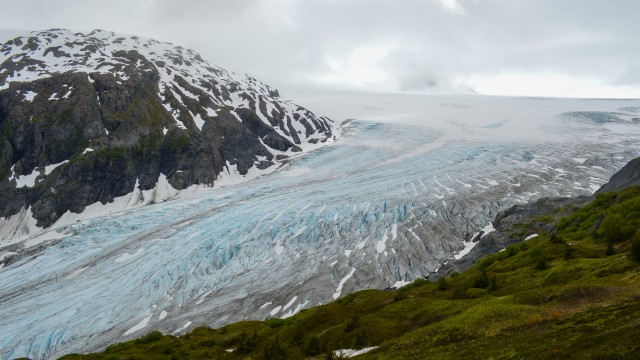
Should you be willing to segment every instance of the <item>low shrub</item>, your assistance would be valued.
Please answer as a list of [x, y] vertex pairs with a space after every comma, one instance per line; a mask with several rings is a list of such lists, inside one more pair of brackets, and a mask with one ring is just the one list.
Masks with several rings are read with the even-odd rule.
[[136, 342], [144, 344], [149, 343], [156, 342], [162, 339], [163, 335], [158, 331], [154, 331], [137, 340], [136, 341]]

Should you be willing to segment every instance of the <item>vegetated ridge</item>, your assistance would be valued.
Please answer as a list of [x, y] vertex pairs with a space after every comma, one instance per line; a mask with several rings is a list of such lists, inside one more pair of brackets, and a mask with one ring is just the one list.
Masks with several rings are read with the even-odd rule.
[[453, 272], [433, 282], [418, 280], [396, 291], [367, 290], [353, 293], [332, 303], [305, 310], [291, 318], [241, 322], [217, 329], [199, 328], [182, 337], [166, 336], [154, 331], [137, 340], [110, 346], [102, 353], [85, 355], [68, 355], [63, 359], [193, 359], [208, 358], [231, 359], [329, 359], [339, 357], [339, 349], [360, 349], [371, 350], [357, 357], [364, 359], [634, 359], [640, 351], [640, 205], [640, 187], [637, 181], [631, 181], [623, 188], [606, 186], [592, 199], [546, 201], [545, 205], [556, 204], [552, 211], [546, 206], [545, 211], [521, 216], [521, 211], [510, 209], [500, 215], [503, 225], [495, 231], [514, 240], [528, 234], [526, 241], [509, 245], [502, 251], [483, 257], [463, 273]]

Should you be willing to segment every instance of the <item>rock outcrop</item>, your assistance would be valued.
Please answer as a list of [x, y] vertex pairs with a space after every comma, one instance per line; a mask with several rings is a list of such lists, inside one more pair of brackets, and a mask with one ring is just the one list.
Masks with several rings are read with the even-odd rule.
[[632, 160], [628, 163], [620, 170], [611, 177], [609, 181], [598, 190], [595, 194], [617, 191], [629, 186], [640, 185], [640, 157]]

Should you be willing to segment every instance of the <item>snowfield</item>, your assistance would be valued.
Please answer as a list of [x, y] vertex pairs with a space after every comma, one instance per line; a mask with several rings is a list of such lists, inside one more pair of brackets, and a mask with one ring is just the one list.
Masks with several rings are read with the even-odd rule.
[[472, 235], [493, 229], [489, 224], [499, 210], [543, 196], [589, 195], [636, 154], [640, 136], [640, 100], [579, 100], [470, 97], [347, 95], [331, 99], [303, 94], [295, 100], [335, 119], [358, 118], [343, 125], [341, 139], [295, 159], [274, 173], [237, 185], [202, 190], [188, 197], [58, 227], [52, 239], [40, 243], [40, 247], [23, 250], [0, 248], [0, 307], [0, 357], [7, 360], [20, 357], [53, 358], [72, 352], [98, 350], [111, 343], [138, 337], [152, 330], [179, 334], [201, 325], [217, 326], [240, 320], [290, 316], [304, 308], [324, 304], [358, 289], [397, 286], [435, 272], [443, 263], [470, 250]]

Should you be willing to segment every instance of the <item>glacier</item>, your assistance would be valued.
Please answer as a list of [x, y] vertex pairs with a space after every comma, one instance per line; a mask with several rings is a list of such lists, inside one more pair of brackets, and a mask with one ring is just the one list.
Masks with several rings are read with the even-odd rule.
[[[375, 96], [366, 105], [357, 98], [350, 98], [353, 108], [341, 108], [340, 98], [323, 104], [360, 119], [343, 122], [341, 139], [290, 160], [274, 172], [242, 184], [206, 189], [184, 198], [141, 207], [52, 229], [51, 240], [21, 251], [0, 249], [0, 358], [55, 358], [65, 354], [98, 350], [112, 343], [129, 340], [156, 329], [169, 334], [182, 334], [198, 326], [219, 326], [241, 320], [291, 316], [305, 308], [326, 303], [364, 287], [383, 289], [429, 275], [468, 248], [470, 238], [481, 229], [487, 228], [499, 210], [545, 196], [589, 195], [636, 154], [640, 133], [640, 100], [581, 100], [468, 97], [454, 98], [424, 97], [412, 108], [398, 98]], [[336, 119], [347, 117], [327, 112]]]

